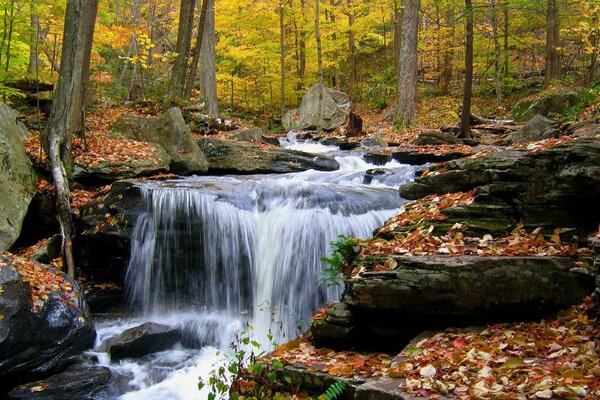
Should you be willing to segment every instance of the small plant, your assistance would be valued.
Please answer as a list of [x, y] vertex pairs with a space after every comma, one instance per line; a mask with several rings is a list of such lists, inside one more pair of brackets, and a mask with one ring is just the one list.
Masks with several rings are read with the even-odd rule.
[[[198, 386], [199, 391], [208, 384], [211, 390], [207, 398], [211, 400], [226, 398], [237, 400], [242, 398], [248, 400], [257, 400], [272, 399], [277, 400], [286, 398], [281, 393], [294, 391], [290, 377], [284, 376], [282, 382], [279, 378], [283, 369], [282, 361], [275, 359], [268, 360], [262, 358], [267, 354], [261, 348], [260, 343], [252, 338], [253, 327], [248, 324], [246, 330], [237, 333], [235, 339], [231, 344], [232, 353], [226, 354], [225, 364], [211, 371], [207, 383], [200, 379]], [[273, 336], [270, 331], [267, 336], [270, 345], [274, 347]]]
[[339, 398], [343, 393], [347, 386], [347, 382], [340, 380], [334, 383], [321, 395], [317, 397], [317, 400], [335, 400]]
[[323, 275], [318, 280], [318, 284], [320, 285], [324, 283], [327, 287], [338, 286], [342, 280], [344, 262], [349, 264], [351, 258], [360, 251], [360, 243], [358, 239], [354, 238], [349, 238], [344, 235], [338, 235], [339, 240], [330, 243], [332, 254], [328, 257], [321, 258], [321, 260], [326, 266], [323, 271]]

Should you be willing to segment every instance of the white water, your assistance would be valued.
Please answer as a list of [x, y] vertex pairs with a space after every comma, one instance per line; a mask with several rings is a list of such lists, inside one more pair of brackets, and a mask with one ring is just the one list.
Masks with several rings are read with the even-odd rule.
[[[329, 244], [340, 234], [366, 238], [396, 212], [402, 202], [398, 195], [397, 186], [412, 179], [414, 168], [393, 163], [382, 167], [385, 171], [368, 185], [363, 184], [366, 171], [376, 166], [364, 162], [359, 156], [334, 152], [341, 168], [333, 172], [309, 171], [283, 175], [208, 177], [192, 177], [180, 180], [140, 183], [148, 210], [140, 216], [133, 229], [130, 263], [127, 272], [128, 295], [136, 315], [126, 320], [98, 324], [98, 344], [144, 322], [151, 321], [181, 328], [184, 334], [183, 346], [135, 360], [122, 361], [118, 364], [110, 364], [113, 369], [132, 378], [123, 399], [201, 399], [207, 396], [197, 390], [198, 377], [207, 375], [217, 361], [216, 350], [226, 351], [236, 332], [250, 322], [255, 328], [255, 339], [264, 342], [270, 329], [278, 342], [289, 341], [305, 330], [313, 312], [327, 302], [339, 298], [342, 288], [326, 288], [316, 283], [324, 267], [320, 259], [330, 253]], [[109, 364], [108, 356], [99, 354], [103, 364]]]

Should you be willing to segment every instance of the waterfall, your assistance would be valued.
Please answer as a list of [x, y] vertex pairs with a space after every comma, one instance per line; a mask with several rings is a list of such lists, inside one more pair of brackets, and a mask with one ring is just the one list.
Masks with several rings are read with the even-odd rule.
[[[294, 337], [306, 328], [311, 315], [322, 305], [340, 296], [341, 287], [327, 288], [316, 284], [324, 268], [321, 258], [330, 254], [330, 244], [341, 234], [351, 237], [367, 237], [395, 213], [402, 202], [394, 187], [357, 184], [357, 179], [362, 180], [368, 164], [361, 160], [342, 160], [342, 169], [335, 174], [312, 171], [284, 176], [216, 177], [195, 177], [179, 180], [139, 183], [146, 206], [133, 228], [130, 260], [126, 278], [130, 301], [135, 307], [147, 313], [154, 312], [192, 309], [236, 316], [247, 313], [256, 326], [267, 329], [272, 325], [283, 325], [282, 337]], [[413, 171], [405, 168], [405, 175]]]
[[279, 343], [292, 339], [306, 329], [314, 311], [327, 302], [339, 299], [342, 287], [327, 288], [317, 284], [324, 267], [320, 259], [330, 254], [330, 243], [340, 235], [368, 238], [375, 229], [396, 213], [403, 201], [398, 195], [397, 186], [412, 179], [416, 168], [392, 162], [382, 168], [369, 164], [356, 154], [337, 154], [340, 170], [332, 172], [308, 171], [283, 175], [192, 177], [162, 181], [140, 181], [135, 184], [140, 188], [145, 206], [133, 227], [130, 256], [125, 282], [134, 314], [122, 320], [107, 320], [97, 325], [99, 343], [109, 340], [127, 329], [148, 321], [179, 327], [182, 333], [181, 345], [166, 351], [151, 354], [139, 359], [111, 363], [106, 353], [96, 353], [99, 359], [120, 375], [132, 376], [127, 393], [120, 398], [127, 400], [198, 399], [208, 394], [196, 392], [197, 376], [206, 378], [214, 363], [219, 361], [238, 331], [248, 322], [254, 325], [254, 339], [264, 343], [269, 329]]

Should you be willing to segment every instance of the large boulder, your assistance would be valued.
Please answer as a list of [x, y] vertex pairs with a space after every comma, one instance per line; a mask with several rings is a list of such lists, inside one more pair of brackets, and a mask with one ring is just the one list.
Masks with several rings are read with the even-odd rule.
[[483, 212], [487, 205], [511, 210], [510, 219], [522, 222], [529, 229], [540, 227], [550, 227], [575, 228], [578, 234], [586, 235], [595, 230], [600, 219], [600, 177], [600, 138], [584, 137], [565, 144], [534, 152], [523, 150], [511, 150], [490, 154], [482, 158], [454, 160], [444, 165], [442, 171], [417, 178], [414, 182], [401, 186], [400, 196], [407, 199], [416, 199], [435, 193], [439, 194], [466, 191], [476, 188], [478, 195], [470, 207], [479, 207]]
[[[44, 378], [63, 369], [77, 355], [93, 346], [96, 334], [93, 324], [87, 310], [78, 284], [66, 275], [47, 267], [35, 264], [28, 266], [21, 260], [8, 256], [0, 256], [0, 391], [37, 379]], [[31, 289], [30, 285], [35, 285], [35, 292]]]
[[422, 131], [419, 135], [412, 143], [416, 145], [442, 145], [446, 144], [450, 145], [455, 144], [459, 144], [460, 140], [455, 136], [451, 134], [443, 132], [435, 131]]
[[6, 398], [8, 400], [26, 399], [29, 400], [43, 400], [86, 399], [92, 400], [95, 399], [114, 399], [119, 394], [112, 383], [112, 374], [110, 369], [106, 367], [96, 366], [89, 366], [75, 365], [67, 370], [58, 374], [53, 375], [48, 378], [19, 386], [10, 391]]
[[126, 138], [154, 143], [162, 146], [171, 158], [170, 168], [174, 173], [186, 174], [206, 171], [208, 166], [207, 162], [202, 153], [196, 144], [190, 129], [186, 124], [179, 108], [173, 107], [162, 115], [154, 118], [145, 118], [127, 114], [120, 117], [116, 122], [114, 128]]
[[219, 173], [281, 173], [296, 172], [311, 169], [328, 171], [339, 169], [339, 164], [332, 158], [327, 156], [311, 154], [294, 150], [278, 149], [265, 150], [257, 146], [224, 140], [212, 139], [200, 139], [198, 143], [209, 163], [209, 171]]
[[[571, 258], [547, 257], [409, 256], [392, 256], [397, 266], [393, 271], [363, 272], [347, 279], [343, 302], [327, 310], [323, 319], [312, 322], [311, 331], [317, 343], [327, 345], [367, 344], [370, 340], [393, 347], [400, 341], [408, 339], [425, 330], [444, 328], [448, 326], [468, 326], [507, 321], [534, 320], [545, 318], [563, 309], [578, 304], [594, 291], [594, 273], [577, 267]], [[358, 263], [369, 262], [359, 258]]]
[[152, 175], [163, 172], [168, 172], [170, 168], [171, 158], [163, 148], [163, 147], [157, 144], [148, 144], [154, 148], [153, 154], [149, 155], [142, 155], [134, 160], [121, 161], [115, 160], [106, 160], [98, 163], [86, 164], [75, 161], [72, 175], [73, 179], [82, 182], [111, 182], [122, 179], [127, 179]]
[[511, 111], [512, 118], [519, 122], [523, 122], [532, 118], [537, 114], [539, 114], [546, 117], [552, 114], [562, 114], [566, 111], [568, 107], [575, 105], [581, 92], [566, 90], [559, 90], [552, 93], [545, 94], [541, 97], [537, 96], [533, 98], [528, 97], [518, 102]]
[[295, 129], [302, 130], [310, 130], [320, 128], [326, 131], [332, 131], [346, 124], [351, 110], [351, 102], [347, 94], [333, 89], [324, 87], [317, 83], [308, 89], [303, 97], [299, 108], [296, 115], [294, 109], [284, 115], [283, 121], [284, 129], [289, 130]]
[[520, 129], [509, 136], [508, 141], [510, 143], [522, 143], [542, 140], [557, 137], [560, 135], [559, 124], [538, 114], [536, 115], [530, 120]]
[[99, 350], [109, 352], [112, 361], [128, 358], [139, 358], [145, 355], [165, 350], [170, 348], [181, 339], [181, 330], [177, 327], [173, 327], [166, 325], [150, 322], [148, 322], [141, 325], [128, 329], [116, 338], [113, 338], [102, 344]]
[[22, 123], [16, 121], [17, 113], [5, 104], [0, 102], [0, 188], [0, 245], [0, 252], [8, 250], [12, 246], [19, 236], [23, 220], [28, 210], [29, 205], [35, 193], [35, 182], [32, 165], [25, 151], [22, 141], [26, 135], [26, 130]]

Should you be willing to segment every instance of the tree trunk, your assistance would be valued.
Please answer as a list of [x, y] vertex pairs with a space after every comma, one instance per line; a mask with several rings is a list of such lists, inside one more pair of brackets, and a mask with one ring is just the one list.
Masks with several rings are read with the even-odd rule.
[[509, 0], [505, 0], [503, 9], [504, 15], [504, 69], [504, 77], [507, 78], [510, 72], [509, 55]]
[[28, 71], [28, 75], [34, 77], [39, 71], [40, 64], [39, 55], [39, 44], [40, 38], [39, 21], [39, 17], [32, 2], [30, 5], [30, 28], [31, 28], [29, 44], [30, 48], [29, 55]]
[[409, 126], [415, 118], [416, 112], [417, 72], [418, 19], [420, 0], [405, 0], [402, 21], [402, 36], [399, 59], [399, 71], [397, 93], [397, 104], [395, 112], [395, 120], [402, 126]]
[[318, 117], [317, 132], [321, 133], [322, 131], [321, 121], [322, 115], [322, 100], [324, 87], [323, 84], [323, 72], [322, 55], [322, 51], [320, 29], [320, 0], [315, 0], [315, 35], [317, 47], [318, 68], [319, 86], [318, 109]]
[[353, 0], [347, 0], [349, 29], [348, 32], [349, 56], [349, 93], [351, 100], [356, 95], [357, 89], [356, 54], [355, 34], [354, 29], [354, 19]]
[[208, 3], [207, 7], [205, 31], [203, 38], [203, 42], [201, 50], [201, 88], [206, 101], [207, 113], [214, 117], [219, 118], [219, 112], [216, 82], [216, 70], [215, 47], [216, 43], [215, 24], [215, 0], [204, 0]]
[[394, 37], [393, 56], [394, 68], [394, 72], [398, 77], [399, 63], [400, 47], [401, 43], [402, 31], [402, 9], [401, 4], [401, 0], [394, 0], [393, 7], [394, 5]]
[[197, 31], [196, 40], [195, 46], [192, 53], [192, 59], [190, 67], [189, 75], [187, 81], [185, 89], [185, 94], [186, 98], [191, 97], [196, 78], [201, 51], [204, 39], [206, 20], [208, 1], [204, 0], [201, 6], [199, 22]]
[[181, 0], [180, 7], [178, 33], [176, 47], [176, 51], [177, 55], [173, 65], [171, 78], [170, 95], [174, 98], [183, 98], [185, 94], [185, 86], [188, 69], [188, 60], [190, 53], [192, 30], [193, 32], [194, 10], [195, 0]]
[[62, 252], [63, 262], [67, 269], [70, 276], [75, 276], [75, 262], [73, 254], [73, 244], [75, 231], [70, 204], [69, 178], [72, 165], [72, 156], [71, 151], [73, 135], [78, 128], [75, 123], [80, 116], [83, 101], [82, 96], [85, 91], [81, 88], [86, 85], [85, 79], [88, 75], [89, 60], [84, 60], [90, 54], [85, 50], [87, 38], [93, 35], [98, 0], [68, 0], [67, 4], [64, 29], [64, 38], [58, 82], [54, 96], [54, 101], [47, 128], [44, 135], [44, 140], [51, 164], [52, 175], [54, 180], [59, 221], [62, 238]]
[[559, 32], [560, 26], [559, 11], [557, 3], [557, 0], [547, 0], [547, 22], [546, 51], [546, 76], [545, 74], [546, 83], [548, 84], [552, 81], [560, 78], [560, 62], [558, 49], [559, 45]]
[[498, 13], [496, 0], [491, 0], [491, 22], [495, 56], [494, 57], [494, 80], [496, 95], [496, 99], [498, 107], [502, 102], [502, 77], [500, 64], [501, 62], [501, 50], [498, 32]]
[[447, 4], [446, 14], [444, 23], [449, 30], [445, 42], [444, 40], [443, 65], [440, 78], [439, 91], [440, 95], [445, 96], [449, 94], [453, 71], [453, 67], [454, 49], [453, 51], [455, 30], [454, 26], [455, 22], [455, 14], [454, 6], [451, 4]]
[[464, 138], [471, 139], [470, 121], [471, 113], [472, 82], [473, 80], [473, 8], [471, 0], [465, 0], [466, 28], [465, 59], [465, 74], [462, 109], [460, 127], [460, 133], [459, 137]]
[[280, 38], [280, 93], [281, 113], [282, 117], [285, 113], [286, 108], [285, 105], [285, 37], [284, 14], [284, 5], [282, 0], [280, 0], [279, 7]]

